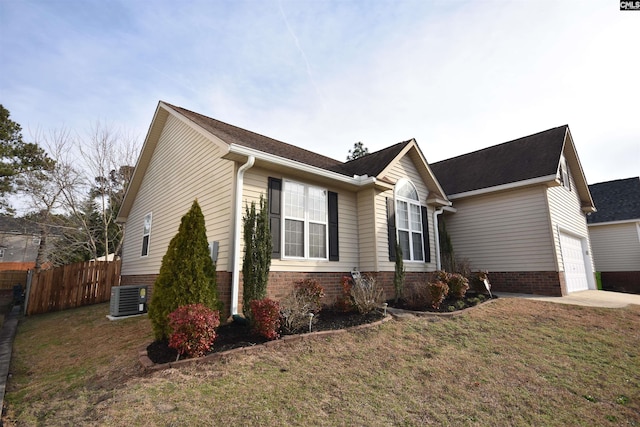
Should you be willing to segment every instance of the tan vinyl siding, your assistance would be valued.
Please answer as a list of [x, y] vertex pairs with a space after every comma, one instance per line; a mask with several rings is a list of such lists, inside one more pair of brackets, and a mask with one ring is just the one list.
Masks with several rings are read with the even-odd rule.
[[[576, 191], [576, 185], [572, 175], [570, 176], [571, 184], [571, 191], [563, 186], [551, 187], [547, 189], [547, 196], [552, 226], [555, 252], [558, 262], [559, 271], [564, 271], [559, 236], [559, 232], [563, 232], [568, 233], [589, 241], [585, 214], [581, 210], [581, 203], [578, 195]], [[591, 249], [589, 246], [589, 253], [591, 254]], [[590, 264], [593, 265], [593, 259]]]
[[[389, 260], [389, 248], [387, 224], [386, 199], [395, 197], [393, 191], [387, 191], [377, 194], [375, 199], [376, 215], [376, 242], [379, 271], [393, 271], [395, 268], [395, 263]], [[392, 166], [385, 178], [394, 183], [403, 178], [411, 181], [416, 188], [418, 192], [421, 205], [425, 206], [429, 193], [428, 189], [415, 165], [409, 156], [404, 156]], [[427, 211], [429, 227], [428, 231], [429, 235], [431, 256], [430, 257], [431, 263], [406, 261], [404, 262], [405, 270], [409, 272], [416, 272], [431, 271], [435, 270], [435, 249], [433, 215], [433, 206], [427, 206]]]
[[359, 256], [359, 263], [357, 266], [360, 271], [378, 271], [378, 259], [376, 251], [376, 240], [379, 233], [386, 237], [386, 228], [383, 230], [379, 230], [375, 227], [376, 221], [375, 196], [377, 192], [373, 189], [369, 189], [359, 192], [357, 196], [358, 218]]
[[608, 224], [590, 226], [589, 231], [595, 264], [596, 271], [606, 272], [625, 271], [640, 271], [640, 222], [628, 222], [630, 223]]
[[[159, 272], [162, 258], [166, 252], [169, 242], [177, 233], [181, 218], [189, 209], [193, 201], [197, 198], [205, 217], [208, 241], [220, 241], [218, 264], [218, 270], [228, 270], [229, 262], [229, 246], [231, 231], [229, 225], [231, 221], [233, 162], [221, 159], [218, 147], [214, 144], [170, 114], [157, 144], [126, 223], [126, 231], [123, 247], [122, 275], [154, 274]], [[149, 254], [146, 258], [140, 256], [142, 243], [143, 221], [147, 213], [152, 213], [152, 222], [150, 238]]]
[[268, 176], [284, 180], [289, 179], [304, 184], [317, 186], [338, 193], [339, 261], [317, 260], [272, 259], [271, 271], [312, 272], [339, 272], [350, 271], [358, 265], [358, 230], [356, 194], [343, 190], [298, 177], [283, 176], [273, 171], [255, 167], [246, 171], [244, 179], [243, 206], [255, 199], [257, 205], [261, 194], [266, 195], [268, 184]]
[[548, 212], [544, 185], [516, 190], [487, 195], [454, 200], [453, 205], [458, 211], [453, 214], [447, 214], [446, 219], [447, 230], [450, 235], [456, 257], [470, 260], [473, 269], [483, 269], [506, 272], [519, 271], [554, 271], [556, 267], [554, 262]]

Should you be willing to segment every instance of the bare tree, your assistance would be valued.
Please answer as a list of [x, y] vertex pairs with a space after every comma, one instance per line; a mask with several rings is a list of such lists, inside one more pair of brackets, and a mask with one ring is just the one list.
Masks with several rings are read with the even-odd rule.
[[124, 231], [122, 226], [116, 223], [116, 218], [133, 171], [137, 155], [137, 145], [134, 137], [120, 130], [116, 130], [97, 121], [92, 127], [86, 140], [78, 147], [85, 165], [85, 179], [90, 184], [88, 193], [91, 200], [95, 201], [97, 210], [100, 220], [96, 225], [100, 230], [95, 230], [96, 238], [99, 242], [97, 246], [107, 259], [110, 253], [119, 254]]
[[30, 208], [37, 213], [31, 216], [40, 221], [42, 230], [41, 243], [42, 253], [38, 255], [37, 269], [41, 266], [47, 256], [46, 249], [51, 227], [55, 224], [58, 235], [55, 244], [56, 253], [49, 253], [49, 259], [57, 263], [82, 259], [95, 259], [103, 255], [108, 260], [109, 253], [119, 253], [123, 234], [123, 227], [115, 222], [116, 217], [132, 174], [137, 151], [134, 138], [96, 122], [85, 137], [73, 136], [68, 130], [53, 131], [49, 133], [37, 132], [34, 137], [41, 146], [45, 147], [55, 162], [50, 170], [29, 174], [22, 184], [23, 193], [29, 197]]
[[44, 147], [52, 154], [55, 160], [48, 169], [27, 171], [18, 183], [19, 189], [26, 195], [30, 205], [36, 212], [32, 217], [37, 220], [40, 228], [40, 241], [34, 269], [39, 272], [48, 257], [48, 244], [54, 213], [63, 208], [64, 192], [69, 184], [66, 179], [61, 179], [65, 174], [69, 175], [73, 172], [68, 170], [69, 166], [65, 161], [63, 155], [71, 145], [70, 132], [65, 129], [52, 131], [47, 134], [39, 131], [34, 135], [37, 145]]

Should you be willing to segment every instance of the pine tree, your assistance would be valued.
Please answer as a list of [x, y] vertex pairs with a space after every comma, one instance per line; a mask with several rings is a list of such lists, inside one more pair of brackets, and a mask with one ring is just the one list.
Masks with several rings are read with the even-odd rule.
[[244, 225], [243, 291], [243, 313], [246, 318], [250, 318], [250, 302], [253, 300], [265, 299], [271, 260], [272, 246], [271, 235], [269, 227], [269, 222], [267, 202], [265, 198], [261, 195], [260, 200], [260, 211], [256, 212], [255, 201], [245, 208]]
[[149, 313], [156, 339], [166, 339], [170, 334], [168, 323], [168, 315], [177, 308], [184, 305], [200, 303], [214, 310], [219, 310], [221, 305], [218, 299], [216, 281], [216, 268], [210, 256], [206, 233], [204, 217], [196, 199], [187, 214], [183, 216], [178, 232], [171, 241], [167, 251], [163, 258], [159, 275], [154, 283], [153, 294], [149, 307]]

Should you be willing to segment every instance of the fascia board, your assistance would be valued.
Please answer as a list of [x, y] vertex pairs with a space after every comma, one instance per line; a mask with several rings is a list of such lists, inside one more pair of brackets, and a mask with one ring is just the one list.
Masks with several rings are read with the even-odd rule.
[[640, 219], [630, 219], [628, 220], [608, 221], [609, 222], [588, 223], [588, 227], [606, 226], [611, 225], [623, 224], [636, 223], [640, 224]]
[[276, 165], [295, 169], [307, 173], [335, 181], [357, 187], [362, 187], [367, 185], [376, 183], [376, 177], [360, 176], [349, 177], [341, 174], [293, 160], [281, 157], [268, 153], [235, 144], [229, 145], [229, 154], [235, 154], [245, 156], [253, 156], [257, 159]]
[[449, 195], [448, 196], [449, 201], [462, 198], [487, 194], [495, 192], [520, 188], [540, 184], [550, 184], [550, 186], [558, 185], [555, 174], [551, 175], [505, 184], [475, 190]]

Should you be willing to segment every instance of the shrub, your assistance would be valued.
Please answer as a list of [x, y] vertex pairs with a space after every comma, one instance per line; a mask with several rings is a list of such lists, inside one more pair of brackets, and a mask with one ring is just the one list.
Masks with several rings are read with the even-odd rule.
[[404, 289], [405, 271], [403, 261], [403, 256], [402, 249], [399, 243], [397, 241], [395, 246], [396, 250], [395, 267], [393, 282], [395, 293], [395, 303], [398, 303], [398, 300], [402, 297]]
[[437, 280], [436, 281], [428, 283], [428, 288], [430, 299], [431, 305], [434, 309], [438, 309], [446, 297], [449, 289], [447, 283]]
[[169, 347], [176, 349], [180, 355], [185, 355], [189, 357], [200, 357], [205, 355], [211, 347], [216, 337], [216, 328], [220, 325], [219, 315], [219, 311], [214, 311], [202, 304], [189, 304], [191, 305], [181, 306], [169, 314], [169, 328], [172, 330], [169, 341]]
[[200, 303], [214, 310], [222, 309], [218, 300], [216, 282], [216, 268], [211, 258], [206, 233], [204, 217], [196, 199], [189, 211], [182, 217], [178, 232], [171, 241], [162, 261], [159, 274], [154, 284], [152, 298], [149, 305], [148, 313], [156, 339], [165, 339], [169, 337], [170, 332], [168, 315], [181, 306]]
[[280, 327], [280, 308], [278, 302], [269, 298], [265, 298], [260, 300], [252, 300], [250, 303], [251, 316], [253, 325], [253, 332], [270, 340], [280, 337], [278, 331]]
[[455, 299], [463, 299], [466, 293], [469, 288], [469, 280], [460, 274], [455, 273], [450, 275], [449, 280], [446, 282], [449, 288], [449, 296]]
[[383, 286], [379, 284], [373, 276], [367, 275], [355, 280], [351, 289], [351, 294], [353, 301], [355, 307], [359, 313], [364, 314], [368, 313], [379, 307], [384, 301], [384, 290]]
[[406, 304], [410, 309], [419, 310], [424, 310], [430, 302], [430, 297], [427, 282], [414, 282], [407, 285], [404, 290], [403, 294], [403, 298]]
[[309, 312], [315, 315], [322, 310], [321, 300], [324, 296], [324, 289], [317, 280], [307, 279], [296, 283], [291, 293], [281, 301], [281, 307], [280, 312], [282, 320], [282, 325], [286, 332], [292, 333], [300, 330], [309, 324]]
[[243, 235], [244, 239], [244, 253], [242, 270], [243, 274], [243, 313], [246, 318], [251, 318], [250, 302], [253, 300], [265, 299], [271, 261], [272, 249], [272, 244], [269, 226], [268, 209], [266, 200], [261, 194], [260, 199], [260, 211], [256, 212], [255, 202], [245, 208]]
[[341, 280], [342, 291], [342, 295], [337, 297], [335, 305], [335, 309], [346, 313], [354, 310], [355, 306], [353, 302], [353, 298], [351, 294], [351, 289], [353, 285], [353, 281], [351, 277], [347, 276], [343, 276]]

